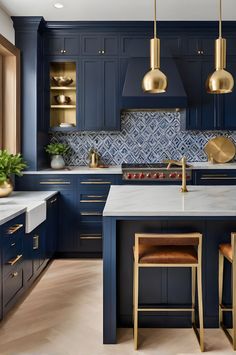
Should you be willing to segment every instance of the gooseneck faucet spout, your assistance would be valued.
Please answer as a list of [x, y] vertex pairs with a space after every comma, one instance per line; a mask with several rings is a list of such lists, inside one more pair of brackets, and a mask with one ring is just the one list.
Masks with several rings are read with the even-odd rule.
[[184, 192], [188, 192], [187, 186], [186, 183], [186, 157], [183, 157], [181, 161], [182, 169], [182, 183], [181, 190], [179, 191]]

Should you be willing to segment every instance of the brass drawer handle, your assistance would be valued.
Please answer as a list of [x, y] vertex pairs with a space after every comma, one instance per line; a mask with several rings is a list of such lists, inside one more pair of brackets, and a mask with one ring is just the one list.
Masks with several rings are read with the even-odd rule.
[[14, 234], [16, 232], [24, 226], [23, 224], [16, 224], [16, 225], [9, 227], [8, 231], [7, 229], [7, 234], [10, 235]]
[[100, 234], [81, 234], [80, 237], [81, 240], [100, 240], [102, 239], [102, 235]]
[[34, 235], [33, 238], [33, 250], [35, 250], [39, 249], [39, 235]]
[[80, 200], [80, 203], [104, 203], [107, 201], [105, 200]]
[[97, 185], [95, 184], [99, 185], [103, 184], [104, 185], [109, 185], [113, 183], [109, 181], [95, 180], [89, 180], [87, 181], [81, 181], [81, 184], [94, 185], [92, 184]]
[[12, 266], [18, 262], [22, 257], [24, 255], [20, 254], [22, 255], [16, 255], [18, 256], [14, 259], [8, 261], [8, 264]]
[[14, 243], [11, 243], [11, 247], [15, 246], [16, 245], [15, 241]]
[[101, 198], [105, 198], [105, 196], [103, 195], [87, 195], [88, 198], [99, 198], [97, 199]]
[[215, 177], [226, 177], [229, 175], [225, 174], [204, 174], [200, 177], [208, 178]]
[[69, 185], [72, 183], [69, 181], [40, 181], [39, 184], [44, 185]]
[[201, 180], [236, 180], [236, 177], [201, 177]]
[[13, 272], [11, 275], [12, 279], [13, 278], [18, 276], [18, 272]]
[[57, 198], [53, 198], [55, 199], [50, 200], [50, 204], [52, 204], [56, 202], [57, 200]]
[[102, 212], [80, 212], [80, 215], [83, 216], [102, 216]]

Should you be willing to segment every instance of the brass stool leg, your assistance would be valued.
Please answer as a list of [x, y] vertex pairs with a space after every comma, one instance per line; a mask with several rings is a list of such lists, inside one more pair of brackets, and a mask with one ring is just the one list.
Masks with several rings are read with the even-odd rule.
[[199, 318], [199, 334], [200, 348], [203, 353], [204, 350], [204, 333], [203, 314], [203, 304], [202, 293], [203, 295], [202, 286], [202, 271], [201, 260], [199, 260], [199, 264], [197, 268], [197, 280], [198, 296], [198, 300]]
[[233, 350], [236, 350], [236, 288], [236, 269], [235, 256], [232, 263], [232, 315], [233, 331], [232, 335], [233, 345]]
[[139, 269], [137, 264], [135, 261], [134, 266], [134, 349], [137, 350], [138, 348], [138, 297], [139, 279]]
[[219, 291], [219, 327], [221, 327], [223, 320], [223, 314], [221, 306], [222, 305], [223, 291], [223, 281], [224, 263], [224, 258], [223, 254], [219, 251], [219, 269], [218, 273]]
[[192, 324], [196, 323], [195, 322], [195, 307], [196, 285], [196, 267], [193, 267], [191, 268], [192, 272], [192, 306], [194, 309], [192, 312]]

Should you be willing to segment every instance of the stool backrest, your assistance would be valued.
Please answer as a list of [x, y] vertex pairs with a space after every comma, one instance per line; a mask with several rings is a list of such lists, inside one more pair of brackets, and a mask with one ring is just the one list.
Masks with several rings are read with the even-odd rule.
[[169, 245], [178, 246], [198, 246], [200, 242], [200, 240], [202, 236], [200, 233], [196, 233], [166, 234], [142, 234], [136, 233], [135, 236], [135, 243], [148, 245], [157, 246], [171, 246]]

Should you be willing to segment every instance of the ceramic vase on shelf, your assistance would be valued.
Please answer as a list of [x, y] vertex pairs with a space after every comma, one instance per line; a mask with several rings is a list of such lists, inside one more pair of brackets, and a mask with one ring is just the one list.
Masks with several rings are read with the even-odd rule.
[[53, 169], [57, 169], [57, 170], [65, 168], [65, 162], [62, 156], [63, 155], [52, 155], [51, 158], [51, 168]]
[[13, 185], [10, 179], [5, 180], [7, 181], [1, 182], [0, 183], [0, 198], [2, 197], [6, 197], [10, 195], [12, 193], [13, 189]]

